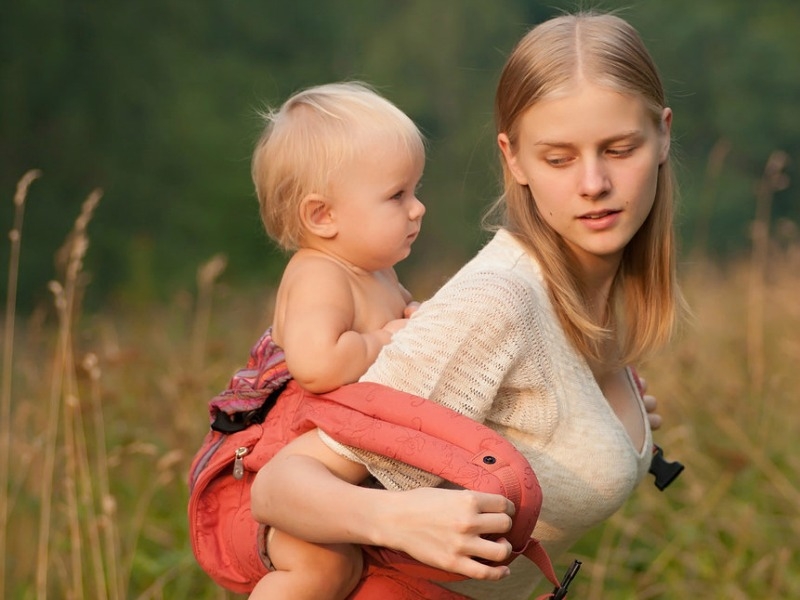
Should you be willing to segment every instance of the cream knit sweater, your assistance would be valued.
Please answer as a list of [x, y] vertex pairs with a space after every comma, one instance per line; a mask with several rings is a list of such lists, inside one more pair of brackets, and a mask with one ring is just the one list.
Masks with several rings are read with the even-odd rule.
[[[554, 560], [584, 533], [619, 509], [646, 473], [651, 459], [652, 440], [643, 404], [641, 409], [647, 435], [642, 448], [634, 448], [630, 436], [605, 399], [584, 359], [576, 353], [566, 338], [553, 311], [537, 263], [509, 233], [501, 229], [481, 251], [417, 311], [404, 329], [396, 333], [361, 381], [376, 382], [438, 402], [502, 433], [526, 456], [536, 473], [543, 491], [543, 509], [533, 536], [540, 540]], [[512, 575], [501, 582], [462, 581], [446, 586], [476, 599], [526, 600], [542, 577], [529, 560], [522, 558], [512, 563]], [[366, 464], [370, 472], [388, 489], [402, 489], [439, 484], [438, 479], [409, 466], [339, 444], [322, 434], [323, 439], [338, 452]], [[559, 573], [567, 565], [555, 564]]]

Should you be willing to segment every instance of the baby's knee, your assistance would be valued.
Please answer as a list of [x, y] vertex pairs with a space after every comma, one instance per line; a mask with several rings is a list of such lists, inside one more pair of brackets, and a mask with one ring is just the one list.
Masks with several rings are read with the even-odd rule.
[[271, 527], [266, 537], [266, 553], [276, 572], [266, 576], [270, 589], [289, 582], [295, 598], [309, 598], [331, 600], [345, 599], [357, 585], [361, 577], [363, 566], [361, 546], [349, 544], [312, 545]]
[[356, 587], [362, 576], [364, 567], [363, 560], [363, 554], [361, 546], [350, 544], [345, 554], [348, 566], [345, 568], [346, 575], [344, 584], [349, 592]]
[[356, 587], [361, 578], [363, 569], [363, 558], [361, 546], [340, 544], [328, 547], [329, 552], [325, 552], [323, 556], [310, 567], [314, 572], [314, 577], [325, 583], [327, 587], [337, 589], [336, 597], [344, 597]]

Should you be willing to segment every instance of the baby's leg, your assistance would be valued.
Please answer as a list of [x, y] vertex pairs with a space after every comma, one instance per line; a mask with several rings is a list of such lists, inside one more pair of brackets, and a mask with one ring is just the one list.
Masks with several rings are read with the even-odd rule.
[[262, 578], [251, 593], [250, 600], [344, 600], [356, 586], [360, 580], [362, 569], [362, 555], [360, 546], [345, 544], [318, 545], [303, 541], [272, 528], [268, 534], [267, 551], [271, 562], [275, 569]]

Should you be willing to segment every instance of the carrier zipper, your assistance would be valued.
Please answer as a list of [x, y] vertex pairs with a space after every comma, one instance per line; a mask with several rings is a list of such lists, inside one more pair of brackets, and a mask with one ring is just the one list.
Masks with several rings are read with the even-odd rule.
[[242, 446], [236, 449], [234, 456], [233, 475], [234, 479], [240, 480], [244, 475], [244, 471], [243, 458], [249, 451], [247, 447]]
[[190, 489], [193, 489], [202, 474], [215, 453], [224, 442], [226, 436], [220, 435], [206, 450], [197, 462], [190, 474]]

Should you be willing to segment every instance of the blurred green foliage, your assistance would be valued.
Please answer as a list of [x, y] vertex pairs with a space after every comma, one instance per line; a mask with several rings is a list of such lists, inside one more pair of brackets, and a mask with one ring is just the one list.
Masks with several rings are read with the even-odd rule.
[[[341, 3], [330, 0], [210, 0], [201, 3], [184, 0], [55, 0], [6, 3], [0, 25], [0, 195], [9, 200], [0, 211], [0, 229], [10, 229], [14, 186], [26, 170], [39, 167], [44, 175], [30, 190], [23, 236], [20, 282], [20, 308], [32, 307], [54, 273], [53, 257], [89, 191], [99, 187], [105, 194], [90, 229], [91, 246], [87, 261], [96, 299], [135, 295], [141, 300], [190, 285], [198, 265], [218, 252], [229, 256], [226, 278], [237, 283], [276, 281], [285, 260], [262, 233], [249, 176], [249, 154], [260, 129], [256, 109], [279, 103], [298, 88], [333, 80], [360, 79], [372, 83], [418, 122], [430, 140], [429, 162], [421, 196], [428, 206], [425, 228], [411, 259], [400, 270], [436, 264], [444, 276], [473, 252], [481, 240], [480, 215], [498, 191], [492, 113], [494, 86], [505, 56], [530, 25], [582, 3], [551, 0], [349, 0]], [[700, 243], [715, 256], [726, 258], [748, 248], [748, 228], [754, 213], [754, 190], [770, 152], [780, 148], [796, 160], [800, 151], [800, 119], [795, 118], [800, 92], [800, 36], [800, 4], [793, 0], [634, 0], [602, 3], [599, 8], [616, 9], [638, 27], [661, 68], [675, 114], [674, 132], [684, 199], [681, 216], [685, 247]], [[773, 218], [800, 222], [800, 204], [792, 187], [774, 196]], [[707, 167], [713, 148], [722, 159], [720, 174], [708, 178]], [[7, 262], [8, 248], [1, 247], [0, 260]]]

